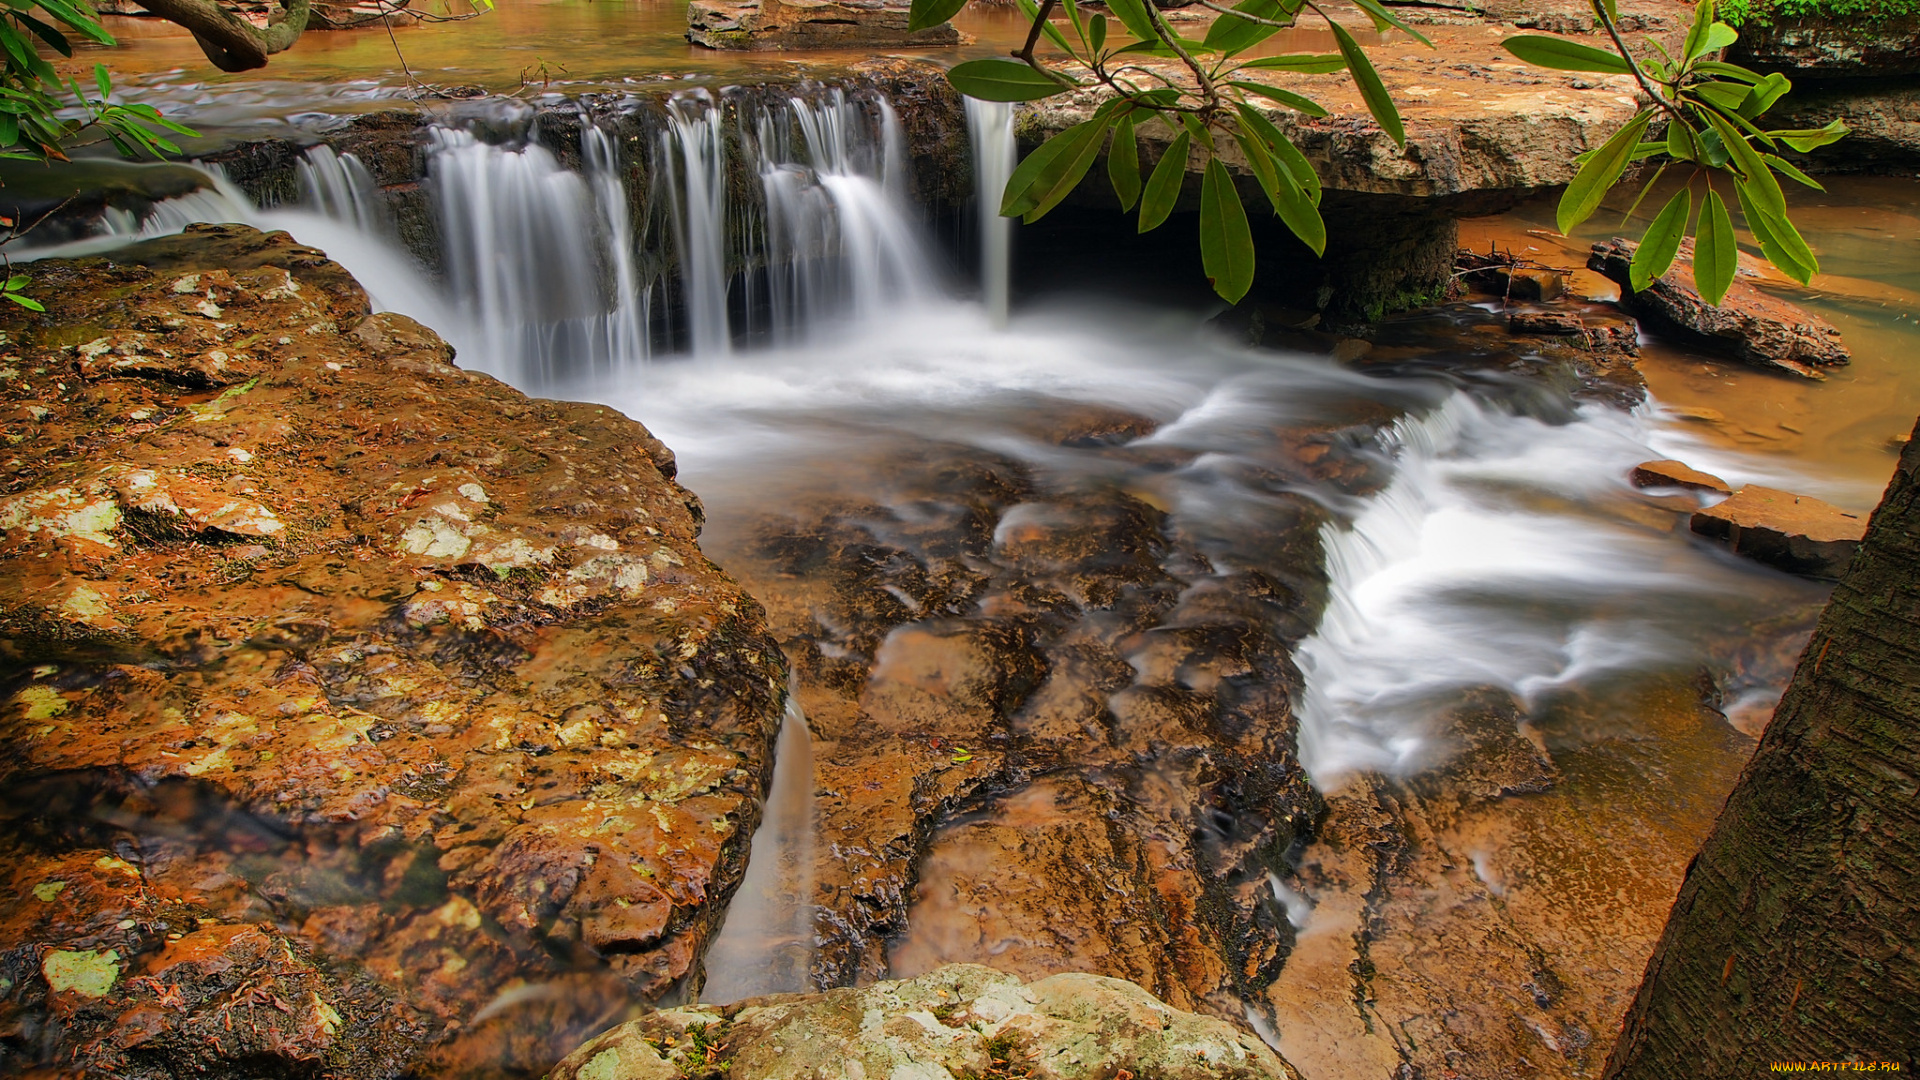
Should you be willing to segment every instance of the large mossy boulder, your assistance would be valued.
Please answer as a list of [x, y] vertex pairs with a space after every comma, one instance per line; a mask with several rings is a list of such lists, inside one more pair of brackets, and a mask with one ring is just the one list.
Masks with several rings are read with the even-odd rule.
[[[241, 226], [204, 226], [97, 258], [35, 263], [32, 287], [50, 312], [10, 314], [0, 350], [0, 411], [9, 443], [0, 457], [0, 811], [12, 888], [0, 907], [0, 1021], [40, 1037], [0, 1043], [0, 1072], [51, 1061], [119, 1076], [176, 1075], [153, 1048], [209, 1035], [196, 1076], [259, 1076], [230, 1023], [300, 1014], [314, 1024], [286, 1052], [360, 1077], [461, 1071], [459, 1044], [496, 1066], [543, 1070], [623, 1002], [656, 999], [688, 977], [742, 873], [780, 717], [786, 669], [758, 605], [699, 550], [700, 503], [674, 480], [674, 456], [640, 425], [600, 406], [537, 400], [455, 364], [451, 347], [406, 317], [370, 313], [366, 294], [322, 252]], [[251, 982], [236, 1013], [170, 957], [212, 927], [241, 926], [275, 975]], [[93, 956], [89, 978], [56, 977], [38, 958], [59, 953]], [[75, 866], [99, 862], [118, 891], [85, 885]]]
[[913, 979], [814, 994], [765, 996], [722, 1007], [694, 1006], [657, 1012], [611, 1030], [567, 1057], [546, 1080], [673, 1080], [680, 1077], [724, 1077], [728, 1080], [860, 1080], [892, 1077], [931, 1080], [1018, 1076], [1041, 1080], [1105, 1080], [1125, 1076], [1161, 1080], [1298, 1080], [1298, 1074], [1258, 1038], [1225, 1022], [1170, 1008], [1133, 983], [1090, 974], [1059, 974], [1025, 984], [1017, 977], [975, 965], [948, 965]]

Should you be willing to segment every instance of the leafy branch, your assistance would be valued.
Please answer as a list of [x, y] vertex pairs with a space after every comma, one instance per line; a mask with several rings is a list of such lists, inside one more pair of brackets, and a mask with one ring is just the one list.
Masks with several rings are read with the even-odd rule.
[[[1311, 0], [1243, 0], [1231, 8], [1202, 0], [1220, 14], [1201, 41], [1181, 36], [1150, 0], [1106, 0], [1117, 26], [1103, 12], [1086, 17], [1075, 0], [1017, 0], [1031, 23], [1025, 45], [1009, 57], [959, 63], [947, 74], [953, 87], [974, 98], [1005, 102], [1033, 101], [1096, 86], [1106, 94], [1090, 119], [1058, 133], [1028, 155], [1015, 170], [1004, 193], [999, 213], [1032, 222], [1045, 215], [1077, 187], [1106, 147], [1109, 179], [1124, 211], [1138, 210], [1138, 231], [1151, 231], [1171, 215], [1193, 154], [1202, 155], [1199, 236], [1204, 269], [1219, 296], [1237, 303], [1251, 287], [1256, 262], [1250, 220], [1220, 150], [1235, 146], [1280, 220], [1316, 254], [1325, 252], [1326, 228], [1320, 210], [1322, 185], [1305, 156], [1255, 100], [1259, 99], [1310, 117], [1327, 117], [1327, 109], [1308, 97], [1246, 77], [1242, 72], [1349, 73], [1381, 128], [1402, 148], [1407, 138], [1397, 109], [1364, 51], [1350, 32]], [[1323, 19], [1335, 35], [1339, 53], [1243, 58], [1250, 49], [1295, 23], [1304, 10]], [[964, 7], [967, 0], [914, 0], [909, 24], [914, 30], [943, 23]], [[1142, 124], [1159, 124], [1172, 140], [1143, 183], [1138, 131]], [[1398, 29], [1431, 46], [1430, 42], [1375, 0], [1355, 0], [1379, 30]], [[1074, 68], [1053, 67], [1034, 56], [1042, 36], [1069, 56]], [[1057, 4], [1065, 9], [1072, 38], [1050, 18]], [[1171, 71], [1151, 66], [1153, 60], [1178, 62]]]
[[[1092, 117], [1050, 137], [1021, 161], [1006, 187], [998, 212], [1030, 223], [1046, 215], [1080, 184], [1105, 147], [1109, 180], [1124, 212], [1137, 210], [1138, 231], [1149, 232], [1170, 217], [1193, 156], [1201, 156], [1200, 248], [1205, 271], [1219, 296], [1236, 303], [1250, 290], [1256, 262], [1250, 221], [1221, 150], [1233, 145], [1285, 226], [1318, 255], [1326, 245], [1320, 182], [1307, 158], [1264, 110], [1273, 104], [1314, 119], [1328, 111], [1309, 97], [1248, 77], [1249, 73], [1348, 73], [1377, 124], [1404, 149], [1406, 130], [1391, 95], [1354, 35], [1312, 0], [1243, 0], [1229, 8], [1214, 0], [1199, 1], [1220, 15], [1200, 41], [1180, 36], [1150, 0], [1105, 0], [1117, 27], [1101, 12], [1085, 18], [1076, 0], [1015, 0], [1031, 22], [1024, 45], [1008, 57], [967, 61], [948, 71], [949, 83], [968, 97], [1022, 103], [1093, 88], [1104, 94]], [[1845, 135], [1839, 120], [1819, 129], [1764, 131], [1755, 123], [1792, 88], [1788, 79], [1712, 59], [1738, 35], [1714, 17], [1715, 0], [1701, 0], [1679, 59], [1650, 41], [1655, 57], [1636, 58], [1619, 31], [1613, 0], [1589, 0], [1614, 47], [1612, 52], [1543, 34], [1507, 38], [1505, 48], [1528, 63], [1560, 70], [1631, 75], [1649, 103], [1600, 146], [1576, 159], [1580, 167], [1559, 205], [1559, 228], [1566, 233], [1591, 216], [1632, 164], [1663, 158], [1634, 205], [1635, 209], [1672, 164], [1691, 165], [1689, 180], [1652, 221], [1632, 262], [1632, 287], [1641, 291], [1670, 268], [1688, 231], [1695, 235], [1694, 277], [1702, 295], [1717, 305], [1732, 283], [1737, 251], [1730, 213], [1713, 179], [1730, 183], [1765, 257], [1798, 281], [1807, 282], [1819, 265], [1789, 218], [1776, 174], [1815, 188], [1818, 184], [1778, 153], [1783, 146], [1804, 153]], [[1247, 52], [1309, 11], [1326, 22], [1339, 52], [1244, 58]], [[909, 27], [922, 30], [953, 18], [969, 0], [913, 0]], [[1396, 29], [1431, 47], [1433, 43], [1375, 0], [1354, 0], [1379, 31]], [[1172, 138], [1143, 182], [1138, 129], [1156, 123]], [[1067, 55], [1066, 64], [1046, 64], [1035, 55], [1042, 37]], [[1064, 8], [1072, 37], [1052, 21], [1056, 7]], [[1697, 224], [1693, 204], [1696, 181], [1705, 189]], [[1664, 134], [1649, 135], [1656, 120], [1664, 120]]]
[[[1772, 264], [1803, 285], [1818, 271], [1818, 261], [1789, 218], [1784, 193], [1776, 175], [1819, 190], [1821, 186], [1779, 154], [1782, 147], [1804, 153], [1842, 138], [1849, 129], [1838, 119], [1818, 129], [1764, 130], [1756, 124], [1791, 88], [1791, 80], [1778, 73], [1764, 75], [1713, 58], [1738, 39], [1736, 30], [1715, 18], [1715, 0], [1699, 0], [1692, 25], [1677, 58], [1650, 40], [1652, 55], [1637, 59], [1621, 38], [1609, 0], [1592, 0], [1594, 13], [1616, 46], [1611, 52], [1544, 35], [1520, 35], [1503, 42], [1509, 53], [1537, 66], [1561, 70], [1633, 75], [1650, 103], [1601, 146], [1587, 154], [1558, 206], [1558, 228], [1567, 234], [1593, 214], [1632, 163], [1660, 161], [1632, 205], [1636, 210], [1671, 165], [1689, 168], [1687, 183], [1672, 195], [1643, 234], [1630, 265], [1630, 288], [1641, 292], [1670, 269], [1689, 230], [1696, 237], [1692, 276], [1700, 296], [1717, 305], [1731, 286], [1737, 267], [1737, 242], [1729, 209], [1714, 180], [1731, 186], [1750, 230]], [[1649, 138], [1652, 121], [1664, 115], [1665, 135]], [[1698, 215], [1694, 215], [1696, 183], [1705, 189]]]

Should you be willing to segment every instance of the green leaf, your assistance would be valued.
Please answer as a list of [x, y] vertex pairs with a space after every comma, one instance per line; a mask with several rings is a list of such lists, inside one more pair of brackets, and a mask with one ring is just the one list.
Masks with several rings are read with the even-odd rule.
[[1230, 85], [1252, 94], [1267, 98], [1297, 111], [1316, 118], [1328, 116], [1327, 110], [1312, 100], [1298, 94], [1256, 82], [1233, 80]]
[[1140, 196], [1141, 186], [1137, 145], [1133, 118], [1131, 114], [1122, 116], [1114, 131], [1108, 155], [1108, 176], [1124, 212], [1133, 208]]
[[1786, 210], [1784, 194], [1770, 169], [1744, 137], [1738, 134], [1726, 120], [1714, 113], [1707, 113], [1707, 119], [1719, 134], [1730, 155], [1733, 164], [1752, 189], [1750, 194], [1767, 208], [1784, 218]]
[[1107, 37], [1108, 27], [1108, 20], [1105, 14], [1095, 14], [1089, 24], [1089, 48], [1091, 53], [1096, 56], [1101, 54]]
[[[1315, 196], [1310, 197], [1303, 189], [1288, 163], [1271, 156], [1272, 151], [1267, 132], [1275, 130], [1258, 113], [1243, 104], [1238, 107], [1241, 121], [1236, 138], [1252, 165], [1275, 211], [1292, 232], [1319, 256], [1324, 254], [1326, 239], [1325, 225], [1317, 207], [1317, 180]], [[1279, 140], [1291, 148], [1283, 137]]]
[[1238, 303], [1251, 287], [1254, 270], [1254, 250], [1249, 223], [1237, 190], [1224, 164], [1216, 158], [1209, 160], [1202, 184], [1200, 216], [1200, 244], [1204, 270], [1218, 295], [1230, 303]]
[[12, 16], [49, 46], [64, 57], [72, 58], [73, 53], [72, 46], [66, 35], [56, 28], [22, 11], [11, 11]]
[[1240, 67], [1252, 69], [1293, 71], [1303, 73], [1328, 73], [1344, 70], [1346, 66], [1345, 58], [1338, 54], [1291, 54], [1278, 56], [1256, 58], [1243, 63]]
[[964, 8], [967, 0], [912, 0], [909, 15], [908, 31], [913, 32], [937, 26], [948, 21]]
[[1204, 147], [1211, 153], [1213, 149], [1213, 139], [1209, 126], [1191, 112], [1182, 112], [1177, 114], [1179, 121], [1187, 130], [1194, 140]]
[[21, 274], [16, 274], [9, 278], [4, 285], [0, 285], [0, 291], [11, 292], [18, 292], [25, 288], [30, 282], [30, 276]]
[[1297, 187], [1301, 189], [1312, 204], [1318, 206], [1321, 196], [1321, 184], [1311, 164], [1292, 142], [1265, 115], [1246, 103], [1236, 103], [1236, 107], [1242, 118], [1266, 143], [1274, 158], [1290, 172]]
[[1336, 38], [1341, 54], [1346, 58], [1350, 74], [1374, 118], [1398, 146], [1404, 148], [1406, 141], [1405, 130], [1394, 103], [1365, 53], [1347, 30], [1337, 22], [1329, 21], [1329, 25]]
[[111, 97], [111, 84], [108, 71], [104, 64], [96, 63], [94, 70], [95, 78], [102, 102]]
[[1737, 110], [1740, 116], [1749, 120], [1755, 119], [1770, 109], [1775, 102], [1791, 90], [1791, 81], [1779, 73], [1772, 73], [1750, 89]]
[[1696, 289], [1709, 304], [1718, 306], [1732, 283], [1737, 266], [1737, 245], [1731, 220], [1726, 207], [1718, 193], [1709, 189], [1697, 229], [1693, 270]]
[[28, 310], [36, 312], [45, 312], [44, 305], [30, 298], [13, 293], [9, 292], [3, 294], [6, 299]]
[[1771, 136], [1780, 140], [1796, 151], [1803, 153], [1807, 153], [1821, 146], [1829, 144], [1845, 136], [1850, 130], [1843, 121], [1836, 119], [1820, 129], [1798, 129], [1768, 132]]
[[1086, 28], [1076, 0], [1059, 0], [1059, 6], [1065, 9], [1076, 36], [1083, 44], [1087, 38]]
[[1280, 184], [1279, 170], [1259, 136], [1253, 132], [1242, 118], [1233, 135], [1262, 189], [1275, 204], [1276, 213], [1278, 209], [1277, 189]]
[[1631, 70], [1625, 60], [1616, 53], [1546, 35], [1518, 35], [1504, 39], [1502, 46], [1517, 58], [1535, 66], [1559, 70], [1626, 74]]
[[1720, 61], [1700, 61], [1694, 65], [1692, 70], [1699, 74], [1715, 76], [1720, 78], [1743, 82], [1751, 85], [1762, 81], [1762, 75], [1747, 68], [1737, 65]]
[[1673, 120], [1668, 123], [1666, 137], [1668, 155], [1676, 161], [1691, 161], [1698, 160], [1700, 152], [1694, 133], [1688, 125], [1678, 120]]
[[1058, 78], [1017, 60], [998, 58], [986, 58], [960, 63], [947, 72], [948, 81], [960, 93], [983, 100], [1002, 102], [1016, 102], [1036, 100], [1064, 93], [1073, 87]]
[[1751, 88], [1741, 85], [1717, 81], [1708, 81], [1692, 84], [1684, 88], [1683, 93], [1729, 111], [1736, 111], [1745, 100]]
[[1145, 233], [1161, 225], [1170, 214], [1178, 198], [1185, 176], [1190, 149], [1190, 136], [1182, 130], [1175, 138], [1157, 164], [1145, 185], [1140, 206], [1139, 233]]
[[1711, 53], [1727, 47], [1735, 43], [1738, 39], [1738, 33], [1728, 24], [1721, 22], [1716, 22], [1709, 28], [1703, 53]]
[[1682, 55], [1683, 62], [1690, 63], [1707, 51], [1706, 44], [1713, 22], [1715, 0], [1699, 0], [1696, 6], [1695, 18], [1685, 40]]
[[[1280, 27], [1263, 24], [1223, 13], [1210, 26], [1203, 43], [1205, 48], [1231, 56], [1261, 42], [1279, 31]], [[1291, 14], [1277, 0], [1242, 0], [1231, 9], [1256, 18], [1279, 22], [1292, 22]]]
[[1815, 190], [1825, 191], [1823, 186], [1786, 160], [1775, 155], [1763, 155], [1763, 160], [1775, 171]]
[[1142, 0], [1108, 0], [1107, 7], [1121, 22], [1134, 37], [1143, 41], [1157, 41], [1158, 36], [1151, 17], [1147, 11]]
[[1643, 236], [1630, 264], [1630, 285], [1633, 292], [1642, 292], [1667, 272], [1676, 256], [1685, 234], [1692, 211], [1691, 189], [1682, 187], [1669, 201], [1656, 217]]
[[1736, 189], [1748, 227], [1759, 243], [1766, 258], [1777, 267], [1803, 284], [1807, 284], [1820, 265], [1802, 237], [1785, 214], [1760, 205], [1754, 197], [1751, 185], [1736, 182]]
[[[1053, 136], [1022, 160], [1009, 179], [1000, 210], [1002, 216], [1027, 216], [1034, 213], [1057, 192], [1061, 197], [1077, 183], [1096, 154], [1110, 121], [1109, 116], [1097, 115], [1092, 119], [1075, 125]], [[1073, 178], [1064, 191], [1058, 190], [1069, 174]]]
[[1557, 218], [1560, 233], [1568, 235], [1594, 212], [1607, 192], [1620, 177], [1652, 116], [1651, 110], [1640, 113], [1618, 131], [1586, 161], [1567, 188], [1559, 204]]
[[1369, 16], [1377, 31], [1384, 31], [1390, 27], [1400, 30], [1425, 45], [1433, 48], [1433, 41], [1401, 20], [1376, 0], [1353, 0]]

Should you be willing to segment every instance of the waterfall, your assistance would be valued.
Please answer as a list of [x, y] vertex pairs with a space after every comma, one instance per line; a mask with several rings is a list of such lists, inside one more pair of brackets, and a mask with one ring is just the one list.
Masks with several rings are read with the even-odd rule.
[[296, 173], [306, 204], [321, 214], [373, 234], [384, 234], [390, 230], [389, 216], [373, 178], [358, 157], [350, 153], [340, 154], [323, 143], [307, 149], [296, 164]]
[[643, 358], [648, 354], [648, 338], [651, 319], [652, 284], [641, 287], [635, 261], [632, 225], [619, 148], [612, 136], [597, 127], [588, 126], [582, 133], [583, 157], [588, 181], [607, 237], [611, 264], [614, 308], [607, 321], [607, 354], [611, 360]]
[[814, 773], [810, 730], [791, 688], [776, 750], [775, 769], [761, 825], [752, 836], [747, 870], [728, 908], [724, 924], [705, 955], [707, 977], [701, 996], [706, 1001], [726, 1003], [761, 994], [811, 991], [810, 970], [813, 935], [813, 819]]
[[1012, 221], [998, 213], [1004, 190], [1016, 164], [1017, 151], [1014, 138], [1012, 105], [966, 97], [965, 104], [972, 148], [980, 226], [982, 295], [993, 326], [1004, 329], [1009, 317], [1010, 269]]
[[448, 288], [468, 325], [482, 332], [482, 354], [471, 358], [482, 368], [529, 386], [608, 370], [638, 358], [636, 336], [631, 332], [629, 314], [637, 300], [629, 295], [609, 295], [608, 265], [617, 267], [632, 241], [624, 220], [609, 222], [586, 177], [564, 168], [551, 152], [535, 143], [515, 150], [484, 143], [465, 131], [436, 127], [431, 144], [429, 174], [439, 221]]
[[892, 110], [883, 106], [872, 116], [838, 89], [821, 102], [795, 98], [758, 116], [754, 143], [766, 207], [764, 252], [771, 318], [775, 340], [792, 340], [803, 329], [842, 314], [865, 319], [903, 304], [921, 303], [935, 292], [932, 263], [906, 202], [903, 138]]
[[666, 178], [691, 346], [695, 355], [723, 355], [731, 350], [727, 299], [726, 202], [726, 144], [723, 128], [723, 109], [703, 90], [676, 96], [669, 104], [667, 128], [660, 135], [661, 152], [655, 174]]

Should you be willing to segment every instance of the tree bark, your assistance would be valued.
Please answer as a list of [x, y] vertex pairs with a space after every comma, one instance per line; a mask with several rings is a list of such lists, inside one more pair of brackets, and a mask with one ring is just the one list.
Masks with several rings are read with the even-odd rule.
[[269, 55], [288, 49], [307, 28], [311, 0], [287, 0], [283, 18], [274, 18], [264, 30], [223, 7], [214, 0], [137, 0], [140, 6], [158, 16], [188, 29], [211, 62], [223, 71], [239, 72], [266, 66]]
[[1754, 1079], [1776, 1062], [1891, 1061], [1910, 1071], [1920, 1050], [1920, 561], [1920, 427], [1916, 429], [1860, 547], [1819, 622], [1779, 708], [1687, 876], [1607, 1066], [1608, 1080]]

